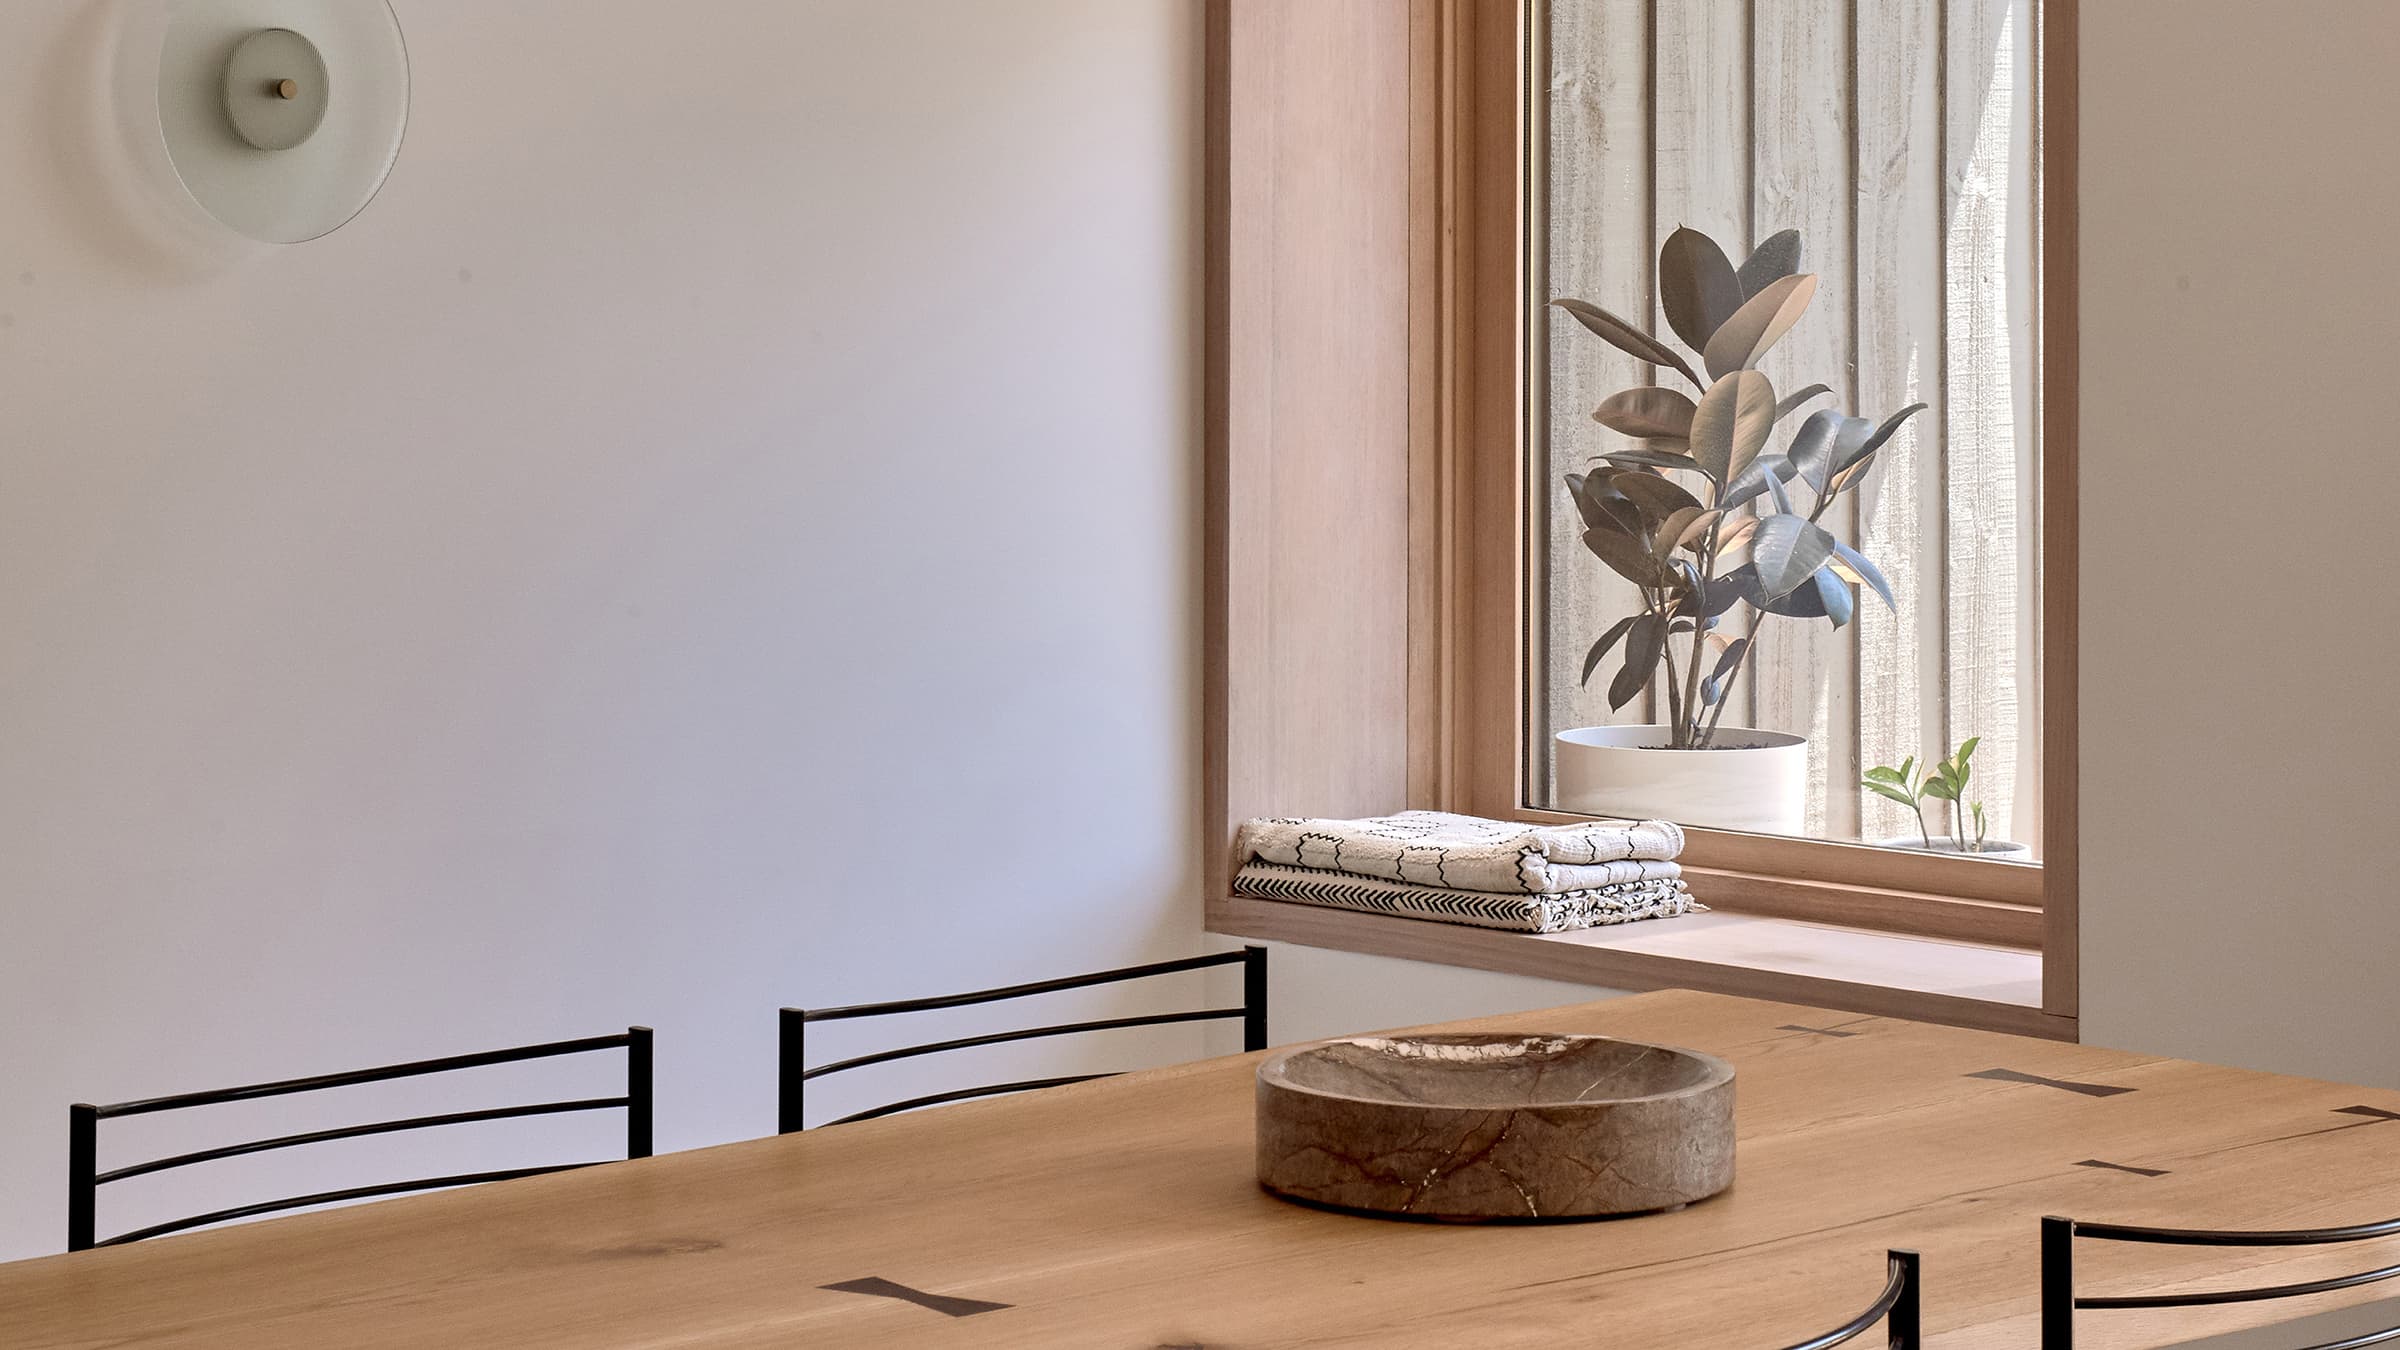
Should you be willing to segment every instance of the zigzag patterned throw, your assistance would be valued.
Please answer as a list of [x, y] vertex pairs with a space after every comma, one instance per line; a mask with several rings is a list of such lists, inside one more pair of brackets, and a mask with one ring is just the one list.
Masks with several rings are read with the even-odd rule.
[[[1691, 900], [1684, 882], [1672, 875], [1572, 891], [1534, 894], [1473, 891], [1423, 885], [1340, 872], [1251, 861], [1237, 872], [1232, 889], [1240, 895], [1527, 933], [1551, 933], [1685, 914], [1705, 909]], [[1678, 871], [1674, 863], [1650, 863], [1671, 873]]]

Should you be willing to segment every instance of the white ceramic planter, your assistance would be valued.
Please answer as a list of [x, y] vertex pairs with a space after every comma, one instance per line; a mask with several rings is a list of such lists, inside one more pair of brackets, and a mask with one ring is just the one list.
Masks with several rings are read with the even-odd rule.
[[1878, 847], [1953, 854], [2017, 862], [2031, 862], [2030, 845], [2011, 841], [1987, 839], [1981, 851], [1962, 848], [1956, 837], [1940, 835], [1932, 836], [1932, 846], [1929, 850], [1922, 835], [1893, 836], [1876, 842]]
[[1556, 733], [1554, 766], [1558, 809], [1577, 813], [1632, 818], [1662, 818], [1688, 825], [1792, 835], [1803, 833], [1808, 757], [1806, 739], [1795, 734], [1727, 727], [1718, 729], [1717, 743], [1727, 749], [1671, 750], [1671, 729], [1664, 725], [1580, 727]]

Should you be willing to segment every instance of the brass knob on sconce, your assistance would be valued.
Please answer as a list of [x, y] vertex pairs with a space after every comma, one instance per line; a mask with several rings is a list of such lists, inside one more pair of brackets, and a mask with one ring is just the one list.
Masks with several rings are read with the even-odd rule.
[[332, 82], [322, 52], [306, 37], [289, 29], [264, 29], [240, 41], [227, 59], [223, 74], [224, 110], [235, 134], [253, 148], [266, 151], [287, 151], [306, 142], [315, 134], [327, 113]]

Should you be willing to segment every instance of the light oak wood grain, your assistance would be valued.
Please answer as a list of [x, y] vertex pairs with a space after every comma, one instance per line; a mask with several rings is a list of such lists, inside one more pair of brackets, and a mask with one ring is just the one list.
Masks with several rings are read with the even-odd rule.
[[[1886, 1246], [1923, 1251], [1929, 1343], [1944, 1350], [2018, 1350], [2033, 1343], [2039, 1215], [2219, 1226], [2293, 1226], [2385, 1217], [2400, 1209], [2400, 1123], [2339, 1114], [2353, 1104], [2400, 1110], [2400, 1095], [2104, 1050], [1677, 991], [1458, 1024], [1454, 1030], [1596, 1032], [1721, 1055], [1737, 1068], [1739, 1161], [1732, 1190], [1680, 1213], [1583, 1225], [1462, 1227], [1381, 1221], [1297, 1207], [1263, 1194], [1252, 1179], [1252, 1056], [1219, 1059], [1065, 1089], [546, 1177], [0, 1267], [0, 1339], [15, 1350], [73, 1347], [562, 1348], [1240, 1346], [1773, 1346], [1843, 1319], [1880, 1286]], [[2306, 1278], [2372, 1262], [2360, 1252], [2128, 1249], [2084, 1254], [2087, 1292]], [[2101, 1349], [2159, 1344], [2375, 1297], [2371, 1288], [2291, 1306], [2086, 1317], [2083, 1344]], [[956, 1319], [905, 1302], [821, 1288], [868, 1277], [1009, 1308]], [[2132, 1091], [2106, 1096], [1971, 1076], [1994, 1068]], [[2088, 1159], [2161, 1170], [2155, 1177], [2080, 1165]]]
[[1740, 913], [1711, 913], [1548, 935], [1514, 933], [1235, 896], [1210, 906], [1209, 931], [1256, 940], [1275, 941], [1628, 990], [1683, 988], [1777, 999], [1824, 1008], [1909, 1017], [1951, 1025], [2071, 1040], [2075, 1025], [2040, 1008], [2042, 959], [2034, 952], [1948, 940], [1932, 940]]
[[1454, 350], [1452, 384], [1446, 391], [1450, 510], [1445, 630], [1451, 642], [1452, 695], [1448, 724], [1449, 795], [1442, 800], [1486, 815], [1480, 804], [1517, 801], [1522, 789], [1522, 758], [1515, 753], [1523, 728], [1523, 626], [1518, 611], [1465, 602], [1465, 597], [1515, 591], [1524, 549], [1523, 418], [1522, 206], [1525, 200], [1519, 6], [1487, 0], [1453, 0], [1444, 57], [1451, 79], [1447, 212], [1443, 221], [1453, 250], [1446, 312]]
[[[1687, 846], [1681, 860], [1690, 865], [1810, 881], [1943, 895], [2039, 908], [2045, 903], [2044, 869], [2039, 866], [1827, 840], [1812, 840], [1686, 827]], [[1519, 808], [1511, 817], [1543, 825], [1577, 823], [1586, 818], [1558, 812]]]
[[1870, 887], [1854, 883], [1825, 882], [1689, 867], [1685, 874], [1694, 894], [1713, 909], [1793, 919], [1887, 933], [2023, 948], [2038, 953], [2044, 938], [2044, 917], [2040, 908], [1963, 898], [1952, 895]]
[[1234, 827], [1259, 814], [1360, 815], [1396, 810], [1408, 794], [1411, 85], [1409, 7], [1375, 0], [1214, 0], [1207, 12], [1208, 57], [1205, 628], [1205, 801], [1210, 889], [1225, 889]]
[[1441, 573], [1447, 473], [1442, 392], [1446, 389], [1447, 334], [1439, 299], [1447, 264], [1440, 166], [1445, 160], [1445, 72], [1440, 57], [1447, 7], [1439, 0], [1410, 0], [1409, 82], [1408, 477], [1408, 801], [1439, 801], [1445, 792], [1447, 736], [1443, 732], [1447, 681], [1445, 658], [1453, 648], [1443, 635], [1445, 583]]
[[2036, 77], [2043, 108], [2040, 182], [2042, 243], [2041, 414], [2043, 449], [2041, 544], [2045, 564], [2042, 603], [2042, 743], [2045, 857], [2045, 1009], [2071, 1017], [2079, 1010], [2079, 537], [2080, 318], [2079, 303], [2079, 0], [2049, 0], [2039, 8], [2041, 65]]

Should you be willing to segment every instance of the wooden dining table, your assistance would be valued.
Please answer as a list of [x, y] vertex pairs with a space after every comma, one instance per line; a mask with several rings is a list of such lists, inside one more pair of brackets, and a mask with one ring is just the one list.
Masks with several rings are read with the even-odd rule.
[[[1880, 1292], [1888, 1247], [1922, 1252], [1924, 1326], [1933, 1347], [2035, 1346], [2039, 1217], [2210, 1227], [2301, 1227], [2386, 1219], [2400, 1212], [2400, 1094], [2130, 1053], [1677, 990], [1445, 1025], [1440, 1030], [1593, 1033], [1707, 1050], [1737, 1069], [1737, 1176], [1729, 1191], [1676, 1212], [1577, 1223], [1451, 1224], [1399, 1221], [1299, 1206], [1262, 1192], [1253, 1178], [1253, 1055], [1219, 1058], [1046, 1091], [564, 1173], [0, 1265], [0, 1346], [288, 1350], [822, 1347], [1700, 1347], [1768, 1350], [1841, 1323]], [[2084, 1293], [2290, 1282], [2390, 1262], [2389, 1254], [2338, 1248], [2203, 1249], [2087, 1244], [2078, 1276]], [[2373, 1286], [2292, 1303], [2080, 1315], [2080, 1346], [2159, 1346], [2378, 1297]]]

